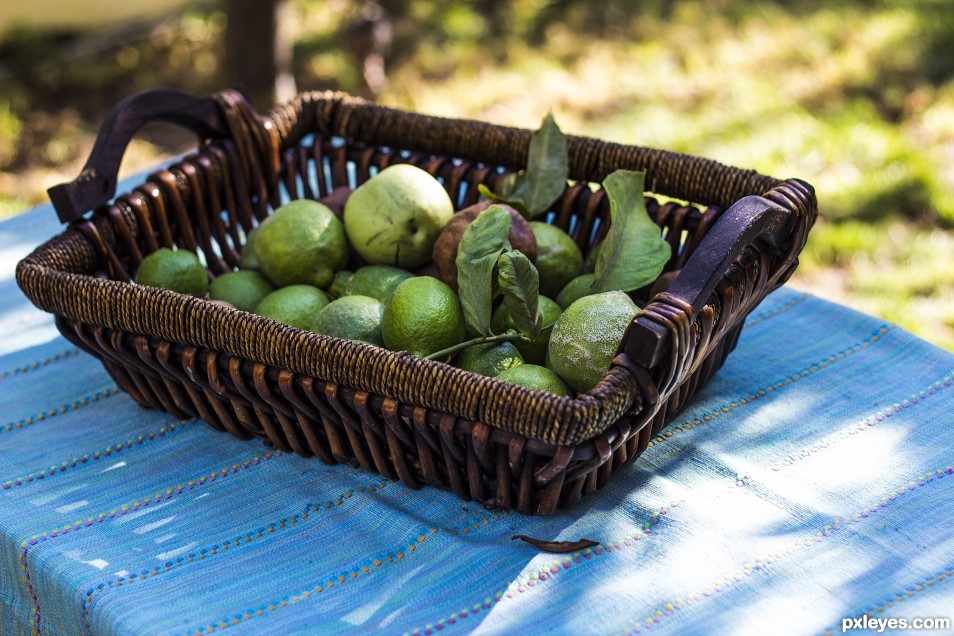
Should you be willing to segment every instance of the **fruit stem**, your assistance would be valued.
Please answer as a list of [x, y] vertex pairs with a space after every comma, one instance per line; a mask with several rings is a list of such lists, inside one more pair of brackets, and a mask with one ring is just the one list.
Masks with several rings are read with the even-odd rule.
[[509, 331], [502, 334], [483, 336], [479, 336], [462, 342], [433, 353], [425, 357], [425, 359], [434, 360], [442, 360], [470, 346], [488, 343], [509, 342], [520, 340], [526, 338], [521, 333], [513, 331]]

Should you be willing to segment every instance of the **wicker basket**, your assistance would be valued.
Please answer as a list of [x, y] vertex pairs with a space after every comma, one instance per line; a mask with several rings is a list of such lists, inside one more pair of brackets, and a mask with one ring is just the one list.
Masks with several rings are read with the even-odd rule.
[[[54, 314], [62, 335], [100, 360], [117, 384], [140, 404], [182, 417], [199, 416], [213, 427], [242, 438], [260, 437], [276, 448], [376, 472], [416, 488], [427, 485], [451, 489], [460, 498], [527, 513], [550, 513], [605, 485], [616, 468], [638, 456], [671, 416], [716, 372], [735, 345], [747, 313], [792, 273], [818, 211], [812, 187], [798, 180], [780, 180], [680, 154], [577, 137], [568, 137], [570, 184], [547, 219], [570, 233], [585, 253], [606, 234], [609, 204], [598, 184], [614, 169], [645, 170], [648, 209], [674, 250], [665, 271], [681, 270], [667, 291], [647, 299], [647, 289], [635, 294], [643, 308], [627, 331], [611, 369], [593, 390], [575, 398], [559, 397], [477, 375], [437, 362], [311, 333], [201, 299], [130, 283], [142, 257], [162, 246], [177, 246], [200, 252], [212, 277], [237, 268], [243, 237], [285, 198], [323, 198], [342, 186], [353, 188], [390, 163], [410, 162], [440, 178], [459, 209], [475, 201], [479, 182], [494, 187], [498, 178], [525, 165], [531, 132], [478, 122], [439, 118], [389, 109], [338, 93], [306, 93], [260, 117], [234, 90], [205, 99], [161, 89], [130, 97], [111, 111], [81, 177], [49, 192], [67, 229], [38, 248], [17, 266], [17, 282], [35, 305]], [[140, 126], [158, 118], [194, 129], [203, 140], [196, 151], [114, 200], [117, 167], [127, 142]]]

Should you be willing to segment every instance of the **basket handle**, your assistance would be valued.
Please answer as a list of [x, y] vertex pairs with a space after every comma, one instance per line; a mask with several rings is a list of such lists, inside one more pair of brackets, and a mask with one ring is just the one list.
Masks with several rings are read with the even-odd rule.
[[230, 133], [226, 120], [216, 100], [202, 98], [177, 89], [163, 88], [144, 91], [130, 96], [115, 105], [105, 118], [86, 163], [77, 179], [71, 182], [56, 185], [48, 189], [48, 194], [61, 222], [66, 223], [76, 220], [85, 213], [106, 204], [115, 194], [121, 159], [134, 134], [149, 122], [162, 121], [180, 125], [196, 133], [203, 139], [228, 137]]
[[[706, 304], [731, 262], [737, 258], [746, 246], [761, 238], [773, 249], [777, 249], [792, 218], [792, 212], [763, 197], [752, 195], [741, 199], [722, 214], [690, 257], [665, 294], [667, 304], [682, 307], [690, 324]], [[671, 332], [665, 326], [642, 315], [637, 315], [629, 330], [623, 349], [630, 362], [647, 369], [653, 368], [660, 362], [670, 345]]]

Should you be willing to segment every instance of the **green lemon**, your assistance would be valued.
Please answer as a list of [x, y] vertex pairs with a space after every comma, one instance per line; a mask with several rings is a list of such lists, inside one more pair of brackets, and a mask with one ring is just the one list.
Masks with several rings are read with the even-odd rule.
[[325, 292], [313, 286], [307, 285], [292, 285], [275, 290], [267, 295], [254, 309], [255, 314], [267, 317], [301, 329], [308, 329], [312, 326], [319, 311], [329, 303], [329, 299]]
[[537, 258], [535, 264], [539, 274], [539, 294], [555, 299], [565, 285], [583, 272], [583, 256], [580, 249], [568, 234], [556, 226], [534, 220], [530, 225], [537, 242]]
[[454, 365], [462, 369], [482, 375], [493, 377], [505, 370], [523, 364], [524, 360], [516, 346], [510, 342], [501, 342], [497, 343], [485, 343], [470, 346], [458, 352], [453, 362]]
[[352, 295], [362, 295], [377, 299], [382, 303], [387, 302], [398, 285], [408, 279], [414, 277], [413, 273], [403, 269], [389, 265], [367, 265], [356, 269], [348, 287], [348, 293]]
[[548, 349], [548, 366], [567, 382], [576, 392], [583, 393], [592, 389], [608, 370], [626, 329], [639, 310], [627, 294], [618, 290], [583, 297], [571, 304], [560, 316], [553, 328]]
[[341, 223], [327, 206], [312, 200], [303, 199], [293, 201], [278, 208], [258, 226], [254, 245], [260, 269], [275, 285], [282, 287], [297, 284], [307, 284], [323, 289], [329, 287], [336, 271], [343, 269], [348, 262], [348, 243]]
[[142, 285], [163, 288], [189, 295], [202, 296], [207, 292], [209, 284], [207, 271], [195, 253], [184, 249], [178, 249], [160, 248], [146, 256], [140, 264], [135, 277], [137, 283]]
[[580, 298], [586, 295], [590, 286], [595, 279], [595, 274], [591, 273], [585, 273], [574, 278], [566, 284], [557, 296], [556, 300], [558, 305], [564, 309]]
[[460, 343], [464, 337], [464, 320], [461, 305], [456, 294], [449, 286], [437, 279], [429, 276], [416, 276], [398, 284], [385, 308], [382, 326], [384, 342], [388, 349], [407, 352], [423, 357]]
[[554, 372], [547, 367], [533, 364], [523, 364], [505, 370], [496, 376], [499, 379], [507, 382], [545, 391], [562, 396], [571, 396], [572, 392], [565, 382]]
[[355, 340], [380, 346], [384, 345], [382, 334], [382, 322], [384, 311], [384, 305], [374, 298], [360, 295], [352, 295], [335, 299], [319, 311], [310, 329], [314, 332], [345, 339]]
[[341, 270], [335, 273], [333, 280], [327, 291], [332, 297], [337, 298], [349, 295], [350, 291], [350, 283], [354, 274], [355, 273], [349, 270]]
[[245, 242], [241, 250], [241, 259], [240, 264], [242, 269], [247, 270], [260, 270], [260, 265], [256, 249], [258, 237], [258, 228], [256, 227], [249, 231], [246, 235]]
[[[513, 342], [520, 352], [525, 362], [540, 365], [544, 363], [547, 348], [553, 324], [561, 314], [561, 310], [558, 304], [546, 296], [538, 296], [538, 313], [541, 317], [542, 329], [536, 338], [531, 341], [520, 340]], [[491, 323], [491, 330], [495, 333], [499, 334], [511, 329], [516, 329], [509, 311], [502, 303], [493, 312]]]
[[209, 294], [211, 299], [224, 301], [241, 310], [252, 312], [265, 296], [276, 289], [265, 276], [255, 270], [240, 270], [232, 272], [228, 272], [216, 278], [209, 287]]
[[431, 260], [433, 247], [438, 235], [454, 213], [453, 203], [443, 186], [425, 170], [409, 164], [395, 164], [386, 168], [355, 189], [348, 198], [343, 211], [344, 227], [353, 247], [364, 260], [371, 264], [386, 264], [408, 269], [415, 269]]

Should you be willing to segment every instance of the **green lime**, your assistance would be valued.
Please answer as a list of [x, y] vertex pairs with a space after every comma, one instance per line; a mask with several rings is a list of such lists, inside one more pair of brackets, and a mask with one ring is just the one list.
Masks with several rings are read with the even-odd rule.
[[501, 342], [497, 343], [485, 343], [470, 346], [460, 351], [452, 363], [459, 368], [479, 374], [492, 377], [511, 367], [522, 365], [524, 361], [516, 346], [511, 342]]
[[246, 235], [245, 243], [241, 251], [241, 260], [240, 264], [242, 269], [247, 270], [260, 270], [260, 265], [256, 248], [258, 233], [258, 226], [249, 231]]
[[136, 275], [136, 282], [141, 285], [164, 288], [184, 294], [198, 296], [204, 295], [208, 290], [209, 283], [207, 271], [195, 253], [184, 249], [159, 248], [145, 257], [139, 266]]
[[382, 329], [382, 320], [384, 312], [384, 305], [374, 298], [360, 295], [352, 295], [335, 299], [319, 311], [310, 329], [316, 333], [383, 346]]
[[254, 313], [302, 329], [307, 329], [311, 327], [319, 311], [330, 302], [325, 292], [313, 286], [299, 284], [280, 288], [267, 295], [255, 308]]
[[354, 274], [355, 273], [349, 270], [341, 270], [336, 272], [332, 282], [327, 291], [335, 298], [338, 298], [349, 295], [350, 291], [350, 283]]
[[[561, 314], [561, 310], [558, 304], [546, 296], [538, 296], [538, 313], [541, 317], [542, 330], [533, 341], [518, 340], [513, 343], [520, 352], [525, 362], [540, 365], [544, 363], [547, 348], [553, 324]], [[509, 311], [502, 303], [493, 312], [491, 323], [491, 330], [495, 333], [500, 334], [512, 329], [516, 329]]]
[[461, 305], [456, 294], [449, 286], [437, 279], [429, 276], [416, 276], [398, 284], [385, 308], [382, 329], [385, 344], [390, 350], [404, 351], [423, 357], [460, 343], [464, 337], [464, 320]]
[[569, 281], [583, 273], [583, 256], [580, 249], [568, 234], [556, 226], [534, 220], [530, 225], [537, 242], [537, 258], [535, 264], [539, 274], [539, 290], [541, 295], [554, 299]]
[[562, 396], [571, 396], [572, 392], [565, 382], [552, 370], [543, 366], [532, 364], [523, 364], [505, 370], [496, 376], [499, 379], [507, 382], [545, 391]]
[[282, 287], [297, 284], [307, 284], [323, 289], [329, 287], [336, 271], [344, 268], [348, 260], [348, 244], [341, 222], [327, 206], [309, 199], [300, 199], [281, 206], [262, 222], [256, 231], [255, 250], [261, 270], [275, 285]]
[[236, 308], [245, 311], [252, 312], [265, 296], [276, 289], [265, 276], [255, 270], [240, 270], [226, 273], [216, 278], [209, 287], [210, 299], [226, 301]]
[[372, 264], [387, 264], [408, 269], [415, 269], [431, 260], [433, 247], [438, 235], [454, 213], [453, 204], [447, 192], [438, 180], [426, 171], [410, 164], [396, 164], [387, 167], [356, 188], [346, 200], [343, 215], [343, 223], [352, 246], [365, 261]]
[[595, 278], [595, 274], [591, 273], [585, 273], [574, 278], [566, 284], [557, 296], [556, 300], [558, 305], [564, 309], [580, 298], [586, 295], [590, 286]]
[[576, 391], [583, 394], [593, 388], [609, 369], [626, 329], [639, 309], [626, 293], [618, 291], [611, 291], [583, 297], [571, 304], [562, 314], [554, 326], [548, 347], [548, 365]]
[[411, 272], [394, 266], [378, 264], [362, 266], [355, 271], [348, 288], [348, 293], [352, 295], [362, 295], [374, 298], [383, 303], [387, 302], [396, 287], [402, 282], [414, 276]]

